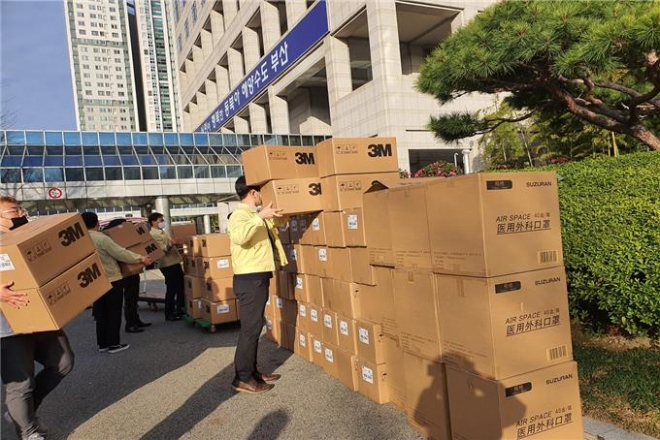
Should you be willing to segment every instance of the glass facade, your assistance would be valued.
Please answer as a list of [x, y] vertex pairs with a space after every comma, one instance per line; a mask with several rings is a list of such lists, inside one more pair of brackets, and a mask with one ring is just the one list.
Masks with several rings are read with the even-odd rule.
[[4, 130], [0, 132], [0, 184], [40, 183], [47, 185], [58, 182], [149, 181], [174, 181], [182, 179], [203, 179], [235, 178], [243, 173], [240, 158], [241, 152], [257, 145], [294, 145], [313, 146], [330, 136], [256, 134], [182, 133], [26, 131]]

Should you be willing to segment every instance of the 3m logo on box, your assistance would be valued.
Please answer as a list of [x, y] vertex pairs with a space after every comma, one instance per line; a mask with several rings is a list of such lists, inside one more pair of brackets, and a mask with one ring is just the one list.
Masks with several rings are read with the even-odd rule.
[[368, 156], [373, 158], [380, 157], [390, 157], [393, 155], [392, 150], [392, 145], [388, 143], [389, 144], [372, 144], [368, 145]]
[[75, 223], [74, 225], [66, 227], [65, 229], [61, 230], [58, 234], [60, 241], [63, 246], [68, 246], [76, 242], [80, 238], [86, 236], [80, 223]]
[[147, 254], [150, 254], [158, 250], [157, 244], [153, 243], [145, 247], [145, 252], [146, 250]]
[[278, 195], [293, 194], [297, 194], [300, 192], [299, 189], [299, 185], [297, 184], [288, 184], [286, 185], [280, 185], [276, 186], [276, 191]]
[[79, 283], [82, 288], [86, 288], [88, 286], [101, 276], [101, 272], [97, 263], [95, 263], [91, 266], [86, 268], [78, 274]]
[[313, 196], [321, 195], [322, 193], [321, 184], [319, 183], [313, 183], [309, 184], [309, 194]]
[[295, 160], [296, 164], [303, 165], [311, 165], [315, 164], [315, 158], [314, 153], [300, 152], [296, 152], [295, 155]]

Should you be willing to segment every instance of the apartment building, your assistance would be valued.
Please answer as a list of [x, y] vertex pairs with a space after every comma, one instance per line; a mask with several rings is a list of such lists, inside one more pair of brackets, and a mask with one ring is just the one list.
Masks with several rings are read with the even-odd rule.
[[414, 170], [436, 159], [462, 162], [463, 156], [470, 162], [476, 154], [476, 141], [448, 145], [437, 140], [426, 126], [430, 116], [441, 112], [489, 107], [493, 104], [484, 96], [465, 97], [455, 103], [441, 107], [434, 98], [416, 91], [415, 84], [423, 60], [436, 46], [494, 1], [423, 0], [417, 1], [391, 0], [264, 1], [258, 0], [172, 0], [169, 4], [173, 16], [184, 131], [239, 133], [312, 134], [340, 137], [393, 136], [397, 138], [400, 167]]
[[83, 131], [178, 131], [181, 127], [181, 118], [178, 106], [175, 63], [169, 33], [169, 22], [165, 0], [142, 1], [128, 0], [64, 0], [77, 125], [77, 129]]

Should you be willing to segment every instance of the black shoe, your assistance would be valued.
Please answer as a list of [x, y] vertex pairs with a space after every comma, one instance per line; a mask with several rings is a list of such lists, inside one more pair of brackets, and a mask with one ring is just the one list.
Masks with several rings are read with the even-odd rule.
[[144, 329], [143, 329], [138, 326], [128, 326], [130, 327], [126, 327], [125, 330], [128, 333], [139, 333], [144, 332]]
[[112, 353], [111, 354], [120, 352], [129, 348], [130, 348], [130, 345], [128, 344], [117, 344], [119, 345], [115, 345], [108, 347], [108, 353]]
[[180, 315], [173, 315], [169, 316], [166, 316], [165, 320], [168, 321], [179, 321], [183, 319], [184, 318]]
[[147, 327], [152, 325], [152, 323], [148, 322], [144, 323], [146, 322], [139, 321], [137, 325], [137, 327], [144, 328], [142, 327]]

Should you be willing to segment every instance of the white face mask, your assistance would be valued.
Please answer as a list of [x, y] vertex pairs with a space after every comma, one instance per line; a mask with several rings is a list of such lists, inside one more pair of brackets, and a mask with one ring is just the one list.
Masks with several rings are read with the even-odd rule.
[[163, 230], [168, 227], [168, 223], [165, 221], [161, 222], [160, 222], [159, 226], [161, 230]]

